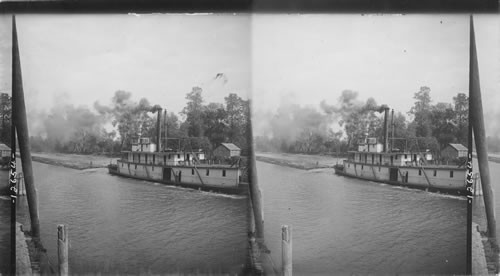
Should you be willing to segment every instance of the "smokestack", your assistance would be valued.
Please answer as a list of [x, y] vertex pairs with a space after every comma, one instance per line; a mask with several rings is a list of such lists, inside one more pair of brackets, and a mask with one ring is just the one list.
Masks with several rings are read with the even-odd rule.
[[165, 108], [164, 113], [164, 146], [163, 148], [165, 152], [167, 149], [167, 111]]
[[159, 108], [157, 110], [157, 152], [160, 152], [161, 144], [161, 116], [162, 110], [163, 109]]
[[390, 149], [391, 153], [393, 151], [394, 137], [394, 109], [392, 109], [391, 112], [391, 139], [392, 137], [391, 141]]
[[383, 151], [385, 152], [389, 152], [388, 146], [389, 134], [388, 122], [389, 112], [389, 107], [385, 106], [383, 107], [384, 113], [384, 146]]

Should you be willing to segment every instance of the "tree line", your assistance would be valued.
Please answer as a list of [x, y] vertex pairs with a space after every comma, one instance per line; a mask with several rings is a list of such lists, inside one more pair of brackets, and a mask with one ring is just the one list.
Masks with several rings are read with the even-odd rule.
[[[37, 114], [36, 122], [32, 123], [30, 142], [34, 152], [44, 152], [79, 153], [85, 154], [96, 153], [118, 153], [123, 150], [130, 150], [133, 140], [139, 137], [150, 137], [156, 143], [156, 126], [158, 111], [161, 106], [151, 104], [146, 98], [142, 98], [138, 101], [133, 101], [131, 92], [119, 90], [113, 96], [110, 104], [105, 105], [95, 102], [93, 108], [68, 104], [57, 105], [50, 110]], [[167, 140], [167, 148], [174, 150], [181, 150], [202, 149], [208, 152], [223, 142], [233, 143], [245, 151], [248, 147], [247, 133], [248, 129], [249, 100], [244, 100], [235, 93], [231, 93], [224, 99], [224, 103], [211, 103], [205, 104], [202, 94], [202, 88], [195, 87], [186, 96], [187, 104], [179, 114], [168, 112], [166, 116], [167, 137], [172, 138]], [[7, 94], [2, 92], [0, 106], [1, 117], [0, 128], [0, 141], [10, 146], [11, 105], [11, 97]], [[162, 120], [162, 136], [164, 134], [164, 124]]]
[[[319, 109], [312, 107], [304, 107], [297, 104], [282, 105], [270, 117], [267, 130], [264, 135], [256, 137], [256, 149], [263, 151], [273, 151], [293, 153], [321, 153], [344, 152], [355, 149], [358, 141], [367, 137], [375, 137], [382, 142], [384, 121], [383, 114], [384, 106], [378, 105], [374, 99], [370, 98], [364, 102], [357, 98], [358, 93], [351, 90], [344, 90], [339, 98], [337, 103], [332, 105], [322, 101]], [[405, 138], [400, 140], [393, 140], [393, 149], [418, 150], [422, 151], [429, 150], [437, 154], [449, 143], [460, 143], [467, 146], [468, 108], [468, 98], [466, 94], [459, 93], [451, 99], [451, 103], [432, 103], [430, 88], [423, 86], [414, 95], [414, 103], [411, 109], [405, 114], [399, 111], [395, 111], [393, 120], [394, 130], [394, 137]], [[389, 118], [389, 129], [391, 133], [391, 114]], [[494, 148], [495, 144], [489, 144], [490, 148]], [[338, 125], [337, 130], [333, 130], [335, 125]], [[493, 141], [492, 137], [489, 141]]]

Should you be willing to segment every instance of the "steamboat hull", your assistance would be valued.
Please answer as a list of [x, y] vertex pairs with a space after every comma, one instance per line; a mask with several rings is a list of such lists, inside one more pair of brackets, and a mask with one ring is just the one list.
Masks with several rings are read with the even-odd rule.
[[170, 181], [159, 179], [152, 179], [147, 177], [132, 175], [125, 173], [119, 172], [116, 166], [108, 166], [108, 170], [111, 175], [114, 175], [134, 179], [148, 181], [157, 183], [161, 183], [166, 185], [187, 188], [209, 192], [219, 193], [231, 195], [244, 195], [248, 194], [248, 184], [244, 183], [239, 184], [235, 187], [221, 187], [210, 185], [205, 184], [189, 183], [182, 182]]
[[[425, 190], [425, 191], [443, 193], [455, 195], [466, 195], [465, 180], [463, 186], [454, 186], [446, 187], [430, 184], [416, 183], [409, 181], [405, 181], [404, 175], [397, 180], [393, 180], [381, 178], [377, 178], [374, 172], [374, 176], [360, 175], [346, 172], [344, 165], [335, 165], [334, 168], [336, 174], [342, 176], [363, 180], [370, 181], [387, 184], [395, 186], [400, 186], [414, 189]], [[394, 169], [398, 170], [401, 168], [395, 167], [388, 167], [388, 169]], [[369, 166], [369, 168], [374, 170], [375, 166]], [[428, 178], [424, 175], [422, 179]], [[419, 168], [412, 168], [417, 170]], [[465, 170], [463, 173], [465, 174]]]

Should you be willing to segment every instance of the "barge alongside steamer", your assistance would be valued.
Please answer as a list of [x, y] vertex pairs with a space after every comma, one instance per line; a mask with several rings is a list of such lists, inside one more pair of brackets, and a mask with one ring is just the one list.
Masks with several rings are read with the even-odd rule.
[[[241, 159], [235, 159], [231, 164], [216, 164], [205, 159], [205, 153], [201, 151], [177, 151], [169, 150], [164, 145], [164, 150], [160, 151], [160, 147], [150, 141], [150, 139], [144, 137], [138, 139], [133, 142], [131, 151], [123, 151], [121, 159], [118, 159], [116, 164], [109, 164], [108, 169], [110, 174], [136, 179], [156, 182], [171, 185], [218, 193], [231, 194], [248, 194], [248, 184], [244, 181], [247, 168], [240, 166]], [[160, 118], [161, 110], [158, 113], [158, 126], [160, 126]], [[161, 141], [160, 132], [158, 130], [158, 137], [157, 141]]]
[[458, 166], [435, 164], [431, 153], [424, 151], [402, 151], [389, 149], [388, 120], [389, 108], [385, 106], [381, 109], [385, 111], [384, 122], [384, 144], [378, 143], [376, 138], [369, 138], [359, 142], [357, 151], [349, 151], [347, 160], [343, 160], [343, 164], [334, 165], [335, 173], [339, 175], [395, 185], [454, 194], [466, 195], [466, 170], [465, 166]]

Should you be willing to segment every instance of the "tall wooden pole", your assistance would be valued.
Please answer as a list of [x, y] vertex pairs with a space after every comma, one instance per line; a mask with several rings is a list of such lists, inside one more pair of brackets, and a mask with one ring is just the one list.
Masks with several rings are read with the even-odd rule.
[[469, 106], [470, 114], [469, 123], [472, 123], [480, 173], [486, 212], [488, 229], [487, 233], [490, 238], [496, 239], [496, 224], [494, 206], [494, 196], [490, 181], [488, 157], [485, 131], [483, 113], [478, 65], [474, 29], [473, 19], [471, 15], [470, 20], [470, 57], [469, 92]]
[[255, 237], [258, 239], [264, 239], [264, 228], [262, 200], [261, 190], [260, 190], [258, 185], [256, 168], [255, 153], [255, 148], [253, 136], [251, 111], [252, 107], [250, 100], [249, 101], [248, 119], [247, 130], [247, 135], [249, 150], [249, 165], [248, 169], [249, 175], [250, 195], [253, 205], [254, 209], [255, 229]]
[[[17, 172], [16, 165], [16, 131], [15, 124], [11, 121], [11, 149], [10, 166], [9, 181], [10, 187], [11, 209], [11, 255], [10, 263], [11, 275], [16, 275], [16, 235], [17, 231], [16, 226], [16, 207], [17, 195], [18, 193], [16, 189], [16, 176]], [[13, 105], [11, 109], [11, 114], [15, 113], [13, 102], [14, 98], [12, 97], [11, 105]], [[13, 116], [10, 117], [13, 118]]]
[[30, 147], [28, 127], [22, 80], [20, 59], [16, 26], [15, 16], [13, 16], [12, 23], [13, 27], [12, 62], [12, 95], [15, 113], [13, 119], [17, 132], [21, 157], [22, 167], [27, 194], [28, 205], [29, 209], [31, 226], [31, 233], [33, 237], [38, 239], [40, 236], [40, 229], [38, 207], [37, 192], [35, 187], [32, 166], [31, 151]]
[[[468, 153], [466, 169], [467, 169], [466, 180], [466, 185], [467, 207], [467, 219], [466, 242], [466, 275], [472, 275], [472, 195], [471, 191], [472, 185], [472, 178], [473, 174], [472, 169], [472, 159], [473, 137], [473, 129], [472, 124], [469, 119], [468, 130]], [[472, 118], [472, 108], [469, 107], [468, 114], [469, 118]], [[471, 96], [469, 90], [469, 98]]]

